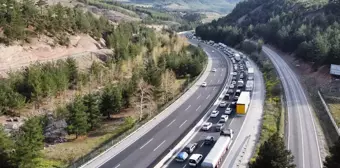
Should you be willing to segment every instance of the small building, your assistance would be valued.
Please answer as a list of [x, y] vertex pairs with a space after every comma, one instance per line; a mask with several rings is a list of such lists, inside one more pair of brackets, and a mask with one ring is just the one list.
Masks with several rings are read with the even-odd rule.
[[340, 77], [340, 65], [332, 64], [331, 65], [330, 70], [330, 74], [333, 75]]

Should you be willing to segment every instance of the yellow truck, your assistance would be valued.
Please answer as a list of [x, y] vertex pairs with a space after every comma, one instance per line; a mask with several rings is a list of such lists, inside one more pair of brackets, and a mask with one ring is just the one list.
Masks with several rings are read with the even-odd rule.
[[244, 91], [242, 91], [236, 104], [236, 113], [239, 115], [245, 115], [247, 112], [250, 101], [250, 92]]

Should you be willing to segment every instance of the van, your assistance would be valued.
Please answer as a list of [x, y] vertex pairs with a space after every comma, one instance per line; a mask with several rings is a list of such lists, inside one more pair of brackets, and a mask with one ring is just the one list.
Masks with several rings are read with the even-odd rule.
[[198, 165], [200, 165], [198, 164], [202, 161], [203, 155], [201, 154], [193, 154], [189, 159], [189, 165], [195, 167]]

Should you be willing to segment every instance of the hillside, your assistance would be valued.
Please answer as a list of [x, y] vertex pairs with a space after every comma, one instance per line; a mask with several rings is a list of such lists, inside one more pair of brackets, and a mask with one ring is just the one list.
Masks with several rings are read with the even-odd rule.
[[228, 44], [228, 45], [235, 46], [241, 42], [244, 38], [251, 38], [255, 39], [262, 38], [266, 43], [270, 43], [285, 52], [292, 53], [297, 57], [308, 62], [313, 62], [314, 71], [318, 67], [325, 64], [340, 64], [340, 28], [339, 24], [340, 18], [340, 9], [338, 0], [329, 2], [324, 0], [312, 1], [284, 0], [247, 0], [236, 5], [235, 9], [227, 16], [219, 19], [208, 24], [203, 25], [196, 28], [196, 33], [204, 39], [210, 39]]
[[223, 14], [228, 13], [233, 9], [235, 5], [240, 0], [117, 0], [126, 3], [128, 3], [140, 5], [149, 5], [154, 7], [163, 8], [170, 10], [185, 11], [191, 10], [192, 11], [209, 11], [223, 13]]

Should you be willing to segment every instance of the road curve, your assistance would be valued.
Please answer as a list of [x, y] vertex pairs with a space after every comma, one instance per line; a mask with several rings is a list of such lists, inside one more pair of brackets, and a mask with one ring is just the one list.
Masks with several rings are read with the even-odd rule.
[[291, 150], [294, 156], [294, 161], [298, 168], [322, 168], [322, 163], [320, 155], [320, 150], [313, 113], [311, 106], [310, 106], [303, 89], [296, 75], [283, 59], [275, 52], [269, 48], [265, 46], [263, 46], [262, 50], [270, 59], [274, 65], [281, 79], [283, 85], [285, 96], [287, 113], [288, 115], [288, 124], [286, 133], [287, 141], [286, 143], [289, 150]]
[[208, 83], [207, 87], [201, 88], [203, 87], [198, 88], [194, 94], [184, 102], [173, 112], [166, 118], [153, 128], [130, 145], [122, 151], [104, 161], [105, 163], [92, 167], [109, 168], [144, 168], [148, 167], [167, 149], [186, 131], [195, 120], [203, 115], [207, 106], [208, 108], [222, 88], [226, 78], [229, 74], [227, 71], [227, 65], [226, 61], [220, 53], [214, 52], [209, 48], [203, 46], [203, 48], [207, 53], [212, 62], [212, 68], [216, 68], [218, 72], [211, 72], [205, 81]]

